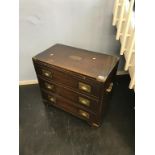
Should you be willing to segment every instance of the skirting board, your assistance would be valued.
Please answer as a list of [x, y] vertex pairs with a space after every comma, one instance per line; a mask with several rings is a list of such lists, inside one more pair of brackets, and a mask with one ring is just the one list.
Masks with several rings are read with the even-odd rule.
[[19, 81], [19, 85], [26, 85], [37, 84], [38, 82], [37, 78], [36, 80], [27, 80]]
[[[37, 84], [38, 82], [37, 78], [36, 80], [25, 80], [19, 81], [19, 85], [21, 86], [22, 85], [26, 85]], [[129, 73], [125, 71], [117, 71], [117, 75], [124, 75]]]
[[118, 71], [117, 71], [116, 75], [124, 75], [129, 74], [128, 71], [122, 71], [124, 70], [120, 71], [122, 70]]

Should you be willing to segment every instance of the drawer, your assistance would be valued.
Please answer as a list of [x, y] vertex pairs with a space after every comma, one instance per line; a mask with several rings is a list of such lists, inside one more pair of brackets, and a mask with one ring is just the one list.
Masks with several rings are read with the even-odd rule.
[[42, 90], [43, 101], [48, 103], [48, 105], [52, 105], [61, 109], [72, 114], [73, 115], [83, 119], [89, 122], [95, 122], [97, 119], [98, 121], [97, 116], [98, 115], [92, 114], [92, 113], [85, 110], [81, 108], [74, 106], [71, 104], [70, 105], [70, 101], [65, 99], [65, 98], [62, 97], [57, 95], [52, 95], [47, 93], [43, 91]]
[[80, 106], [84, 108], [86, 108], [90, 110], [95, 113], [99, 111], [99, 100], [92, 98], [80, 93], [75, 92], [67, 88], [65, 88], [61, 85], [57, 85], [53, 82], [45, 80], [42, 78], [38, 78], [41, 88], [50, 93], [51, 94], [56, 94], [65, 98], [71, 101], [78, 106]]
[[70, 89], [73, 89], [77, 91], [88, 95], [93, 96], [97, 98], [100, 96], [101, 83], [99, 82], [88, 78], [84, 79], [84, 77], [79, 75], [79, 77], [76, 76], [71, 74], [72, 73], [60, 71], [54, 68], [51, 68], [46, 66], [35, 64], [35, 66], [36, 72], [38, 76], [41, 76], [51, 81], [62, 84], [68, 87], [70, 87]]

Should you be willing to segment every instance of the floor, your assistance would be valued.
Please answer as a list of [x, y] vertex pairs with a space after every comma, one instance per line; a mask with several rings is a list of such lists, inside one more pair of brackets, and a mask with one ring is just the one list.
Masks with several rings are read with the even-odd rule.
[[113, 95], [110, 101], [108, 110], [104, 118], [103, 125], [99, 128], [92, 128], [87, 124], [83, 121], [73, 116], [53, 107], [46, 107], [42, 102], [40, 93], [38, 85], [20, 86], [20, 118], [19, 122], [20, 128], [20, 155], [134, 155], [135, 149], [135, 136], [134, 132], [135, 124], [135, 113], [134, 106], [135, 100], [134, 91], [128, 89], [129, 80], [129, 76], [117, 76], [117, 81], [113, 89]]

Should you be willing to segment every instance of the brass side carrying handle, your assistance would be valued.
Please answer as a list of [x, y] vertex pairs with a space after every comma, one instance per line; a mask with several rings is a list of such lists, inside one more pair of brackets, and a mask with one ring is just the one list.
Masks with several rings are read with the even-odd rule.
[[113, 83], [110, 83], [109, 87], [106, 89], [106, 92], [111, 92], [112, 91]]
[[49, 71], [42, 69], [42, 74], [47, 77], [51, 77], [52, 79], [52, 73]]
[[49, 83], [45, 83], [45, 87], [50, 90], [53, 90], [54, 89], [54, 85], [48, 84]]
[[79, 103], [89, 107], [90, 105], [90, 100], [86, 99], [82, 97], [77, 98], [79, 99]]
[[48, 95], [48, 100], [54, 103], [56, 103], [56, 98], [53, 96]]
[[91, 86], [87, 84], [80, 82], [79, 83], [79, 89], [90, 93], [91, 91]]
[[82, 110], [79, 110], [79, 114], [84, 117], [88, 119], [89, 119], [89, 113]]

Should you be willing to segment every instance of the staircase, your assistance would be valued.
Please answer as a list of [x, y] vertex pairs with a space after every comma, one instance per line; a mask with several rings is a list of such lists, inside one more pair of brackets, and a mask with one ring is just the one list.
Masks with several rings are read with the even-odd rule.
[[124, 55], [125, 59], [125, 63], [124, 70], [129, 72], [129, 73], [131, 80], [129, 85], [129, 89], [135, 89], [135, 34], [134, 13], [134, 7], [135, 1], [133, 0], [115, 0], [113, 14], [113, 18], [112, 25], [115, 26], [116, 26], [117, 30], [116, 36], [116, 40], [120, 40], [121, 45], [120, 54], [120, 55]]

